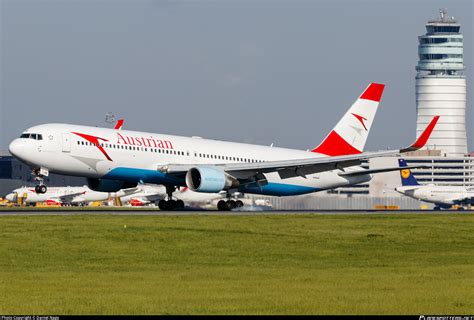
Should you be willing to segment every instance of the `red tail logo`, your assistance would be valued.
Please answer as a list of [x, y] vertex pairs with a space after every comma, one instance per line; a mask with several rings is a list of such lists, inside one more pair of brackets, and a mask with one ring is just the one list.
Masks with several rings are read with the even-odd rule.
[[367, 132], [369, 130], [367, 129], [365, 123], [363, 122], [367, 120], [367, 119], [357, 114], [353, 113], [351, 114], [355, 116], [353, 117], [356, 117], [362, 125]]
[[71, 132], [83, 138], [97, 147], [104, 155], [109, 161], [113, 161], [103, 148], [100, 143], [99, 140], [101, 140], [106, 142], [109, 140], [102, 138], [98, 137], [80, 133], [75, 132]]

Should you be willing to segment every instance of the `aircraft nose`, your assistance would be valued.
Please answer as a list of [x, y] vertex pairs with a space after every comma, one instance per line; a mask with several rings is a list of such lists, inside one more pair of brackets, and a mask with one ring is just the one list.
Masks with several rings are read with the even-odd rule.
[[17, 138], [10, 143], [9, 148], [9, 152], [14, 156], [18, 158], [21, 158], [25, 148], [25, 142], [20, 139]]
[[6, 196], [5, 198], [9, 201], [14, 202], [15, 200], [15, 194], [13, 193], [11, 193], [7, 195]]

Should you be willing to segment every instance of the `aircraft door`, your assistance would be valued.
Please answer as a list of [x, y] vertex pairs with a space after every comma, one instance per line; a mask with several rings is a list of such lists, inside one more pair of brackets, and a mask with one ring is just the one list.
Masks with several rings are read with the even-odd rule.
[[70, 152], [71, 150], [71, 141], [70, 134], [66, 133], [63, 133], [62, 136], [62, 151], [65, 152]]

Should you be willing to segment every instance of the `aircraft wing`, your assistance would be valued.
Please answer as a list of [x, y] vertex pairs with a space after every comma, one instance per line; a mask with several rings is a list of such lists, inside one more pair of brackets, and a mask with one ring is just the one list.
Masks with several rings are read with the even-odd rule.
[[141, 192], [142, 191], [137, 185], [137, 187], [122, 189], [120, 190], [123, 194], [119, 197], [126, 196], [134, 194]]
[[[343, 170], [348, 167], [360, 165], [362, 161], [372, 158], [397, 155], [397, 154], [409, 152], [417, 150], [421, 148], [425, 145], [435, 126], [440, 116], [435, 116], [425, 130], [413, 144], [406, 148], [396, 150], [392, 150], [373, 152], [368, 152], [357, 154], [339, 156], [310, 158], [292, 160], [272, 161], [256, 163], [239, 163], [225, 164], [205, 165], [208, 166], [213, 166], [221, 169], [227, 173], [238, 179], [263, 179], [263, 173], [277, 172], [282, 179], [300, 176], [304, 176], [320, 172], [338, 169]], [[203, 166], [201, 164], [175, 165], [171, 164], [158, 169], [161, 171], [172, 175], [183, 176], [190, 169], [197, 166]], [[370, 173], [370, 169], [364, 172], [366, 173], [357, 173], [362, 174]]]
[[430, 166], [424, 165], [417, 165], [415, 166], [410, 166], [402, 167], [398, 166], [394, 167], [389, 167], [373, 169], [359, 170], [355, 171], [343, 172], [339, 173], [339, 176], [355, 176], [369, 174], [376, 173], [380, 173], [394, 171], [400, 171], [405, 169], [426, 168], [430, 168]]
[[76, 197], [77, 197], [81, 196], [85, 194], [85, 192], [75, 192], [77, 193], [73, 193], [56, 197], [53, 199], [57, 199], [60, 201], [64, 203], [69, 203], [74, 201]]

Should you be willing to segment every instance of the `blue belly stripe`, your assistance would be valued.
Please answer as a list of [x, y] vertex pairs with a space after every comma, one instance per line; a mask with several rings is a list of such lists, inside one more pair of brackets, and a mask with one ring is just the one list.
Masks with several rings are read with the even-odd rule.
[[118, 167], [111, 170], [111, 171], [102, 177], [105, 179], [120, 180], [134, 182], [139, 182], [155, 184], [166, 184], [178, 186], [185, 186], [185, 179], [169, 175], [156, 170], [141, 169], [135, 168]]
[[318, 188], [305, 186], [288, 184], [275, 183], [269, 182], [268, 184], [260, 187], [253, 185], [251, 187], [245, 186], [240, 187], [239, 190], [241, 192], [247, 193], [267, 195], [276, 196], [289, 196], [306, 194], [320, 191], [322, 190]]
[[[185, 179], [178, 177], [169, 175], [156, 170], [141, 169], [135, 168], [118, 167], [113, 169], [101, 178], [105, 179], [129, 181], [130, 182], [140, 182], [154, 184], [165, 184], [177, 186], [186, 186]], [[306, 194], [321, 191], [319, 188], [297, 185], [276, 183], [269, 182], [267, 185], [259, 187], [254, 184], [239, 187], [238, 192], [276, 196], [289, 196]]]

